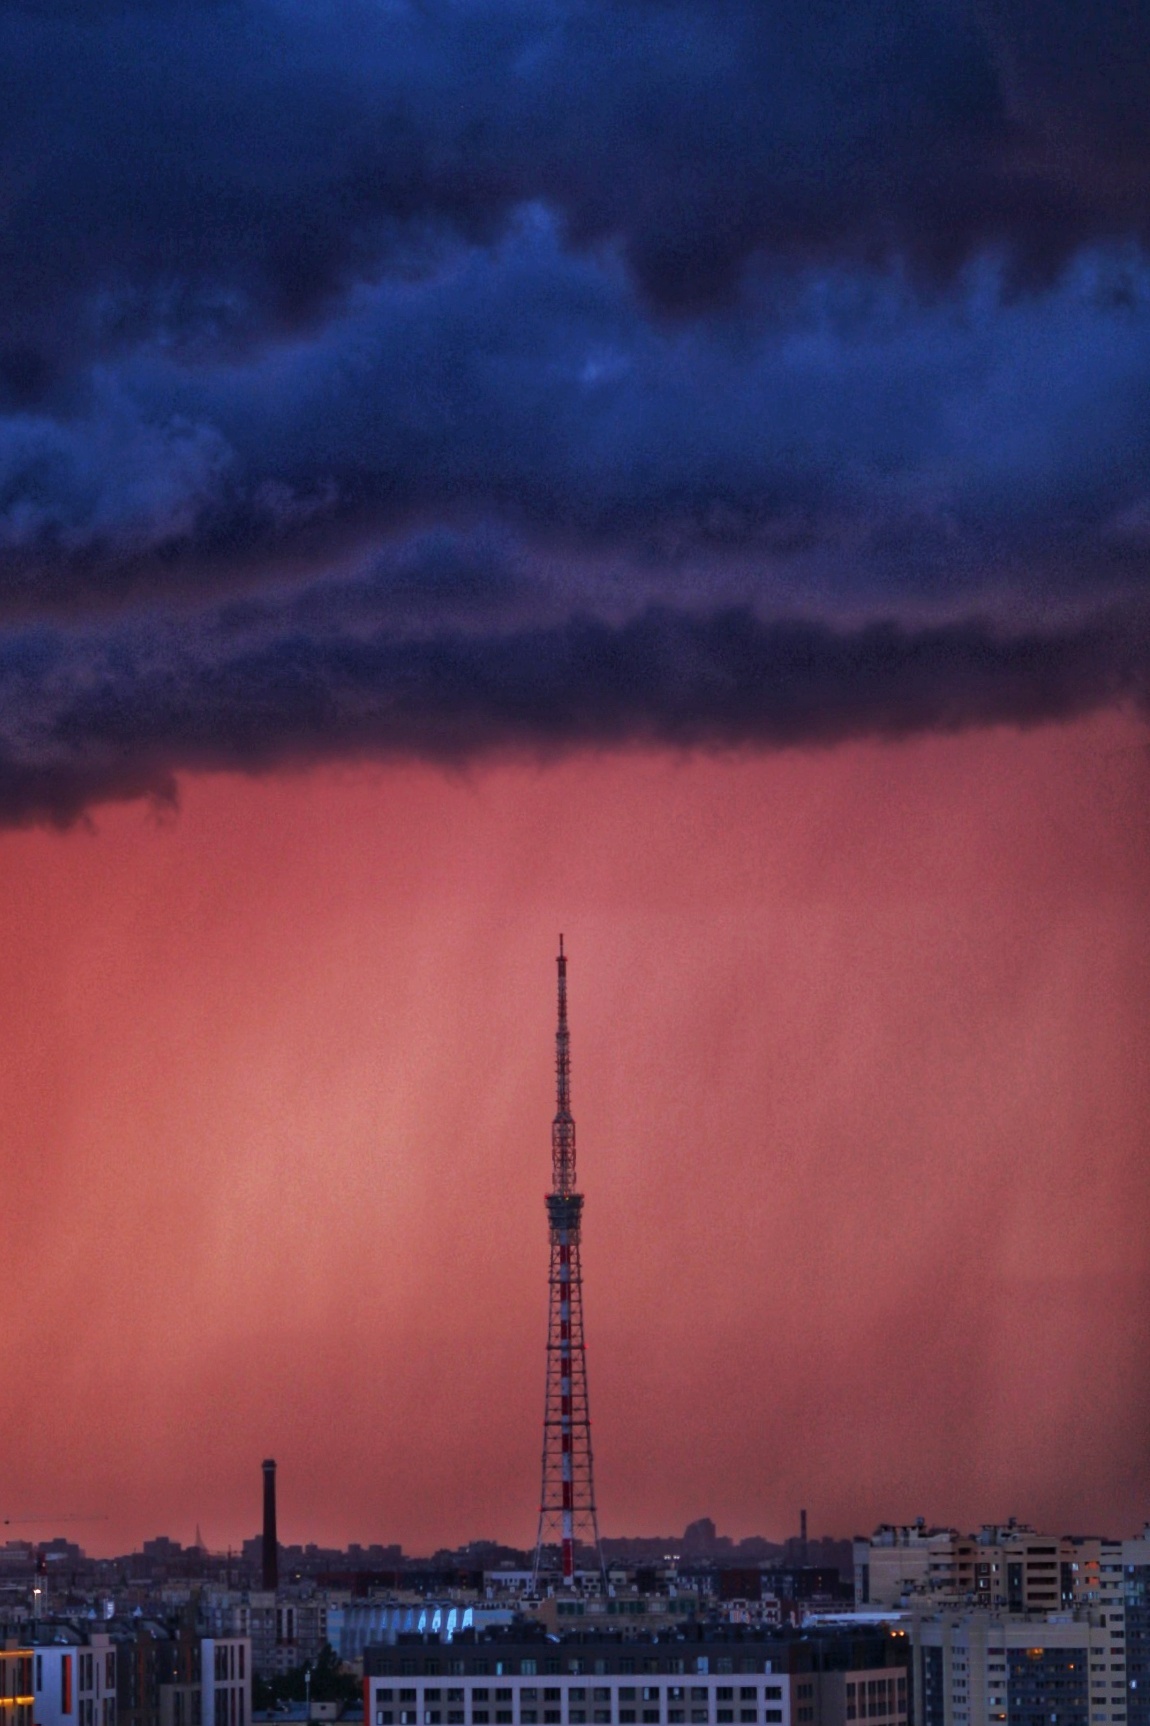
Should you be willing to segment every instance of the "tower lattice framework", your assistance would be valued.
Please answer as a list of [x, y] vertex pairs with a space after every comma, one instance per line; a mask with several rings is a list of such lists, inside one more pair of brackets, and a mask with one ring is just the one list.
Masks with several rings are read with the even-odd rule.
[[559, 1543], [563, 1583], [574, 1585], [577, 1545], [590, 1548], [602, 1582], [605, 1576], [597, 1522], [584, 1338], [580, 1245], [583, 1197], [576, 1189], [576, 1145], [570, 1095], [570, 1044], [567, 1017], [567, 963], [560, 935], [558, 959], [558, 1020], [556, 1036], [557, 1111], [552, 1126], [552, 1189], [546, 1198], [550, 1243], [549, 1310], [541, 1501], [534, 1574], [537, 1592], [545, 1546]]

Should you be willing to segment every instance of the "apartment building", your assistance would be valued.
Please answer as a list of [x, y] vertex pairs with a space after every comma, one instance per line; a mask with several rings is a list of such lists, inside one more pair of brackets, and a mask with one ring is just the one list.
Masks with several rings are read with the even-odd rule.
[[969, 1611], [913, 1617], [911, 1632], [915, 1726], [1127, 1726], [1125, 1641], [1122, 1615], [1093, 1608], [1082, 1608], [1041, 1617]]
[[34, 1714], [35, 1726], [116, 1726], [118, 1689], [116, 1650], [110, 1635], [94, 1632], [87, 1637], [71, 1628], [37, 1629], [33, 1654]]
[[215, 1635], [247, 1638], [250, 1642], [250, 1656], [255, 1676], [266, 1678], [279, 1675], [308, 1662], [314, 1662], [329, 1639], [328, 1614], [332, 1603], [345, 1604], [349, 1597], [345, 1590], [335, 1595], [304, 1585], [273, 1591], [212, 1591], [200, 1604], [206, 1627]]
[[1003, 1525], [984, 1525], [975, 1535], [963, 1536], [952, 1530], [883, 1526], [870, 1541], [855, 1541], [855, 1607], [895, 1607], [901, 1604], [969, 1606], [990, 1611], [1041, 1614], [1084, 1606], [1123, 1605], [1122, 1543], [1099, 1538], [1045, 1535], [1013, 1520]]
[[201, 1726], [250, 1726], [251, 1718], [252, 1665], [250, 1640], [245, 1637], [203, 1637], [200, 1642], [200, 1681], [202, 1697]]
[[1127, 1726], [1150, 1726], [1150, 1524], [1141, 1537], [1123, 1542], [1121, 1572], [1127, 1653]]
[[897, 1607], [908, 1593], [925, 1589], [928, 1580], [932, 1553], [937, 1543], [955, 1538], [955, 1530], [926, 1526], [923, 1518], [910, 1525], [882, 1524], [870, 1538], [860, 1538], [853, 1541], [854, 1601], [856, 1609], [872, 1607]]
[[192, 1612], [187, 1607], [178, 1628], [156, 1619], [142, 1618], [117, 1623], [111, 1630], [116, 1648], [117, 1696], [117, 1726], [202, 1726], [199, 1645]]
[[27, 1648], [7, 1648], [0, 1651], [0, 1713], [6, 1726], [33, 1726], [35, 1701], [33, 1651]]

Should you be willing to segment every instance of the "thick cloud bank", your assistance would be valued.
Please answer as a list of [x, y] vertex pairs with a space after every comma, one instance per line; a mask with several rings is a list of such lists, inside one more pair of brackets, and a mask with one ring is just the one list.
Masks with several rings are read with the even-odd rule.
[[323, 754], [551, 747], [590, 742], [779, 743], [1064, 715], [1145, 692], [1144, 622], [1150, 537], [1150, 18], [1139, 7], [1017, 1], [779, 4], [758, 0], [382, 0], [336, 7], [280, 0], [29, 0], [0, 17], [0, 815], [65, 819], [99, 797], [153, 790], [195, 764], [254, 767]]
[[362, 608], [352, 605], [349, 619], [314, 595], [311, 616], [248, 604], [240, 615], [213, 613], [190, 634], [167, 620], [84, 632], [30, 631], [0, 666], [0, 819], [71, 821], [90, 802], [113, 796], [172, 797], [177, 768], [258, 769], [315, 759], [413, 754], [457, 763], [484, 751], [651, 743], [712, 747], [829, 743], [860, 734], [892, 739], [923, 729], [948, 731], [976, 724], [1064, 719], [1118, 699], [1145, 701], [1150, 689], [1150, 653], [1122, 618], [1054, 634], [1001, 637], [981, 623], [910, 630], [891, 624], [868, 625], [849, 633], [803, 622], [763, 623], [744, 609], [698, 616], [651, 608], [617, 627], [589, 617], [498, 635], [452, 631], [407, 639], [388, 626], [366, 627]]
[[554, 209], [575, 244], [616, 241], [653, 304], [694, 309], [728, 295], [755, 253], [808, 261], [902, 258], [944, 276], [987, 245], [1006, 249], [1022, 274], [1045, 274], [1089, 241], [1145, 234], [1148, 155], [1145, 14], [1138, 6], [1058, 0], [998, 0], [977, 8], [954, 0], [807, 0], [352, 0], [338, 8], [283, 0], [34, 0], [6, 8], [0, 46], [0, 102], [14, 187], [6, 258], [15, 324], [99, 292], [107, 334], [186, 320], [204, 333], [301, 321], [349, 282], [414, 258], [446, 232], [487, 239], [517, 206], [536, 201]]

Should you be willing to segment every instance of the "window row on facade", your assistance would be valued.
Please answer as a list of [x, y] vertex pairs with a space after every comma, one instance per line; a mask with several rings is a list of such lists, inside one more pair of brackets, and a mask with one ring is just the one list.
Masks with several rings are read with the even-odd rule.
[[226, 1687], [222, 1686], [215, 1689], [214, 1696], [214, 1710], [215, 1726], [248, 1726], [245, 1714], [245, 1689], [238, 1685]]
[[879, 1720], [905, 1714], [907, 1710], [907, 1680], [905, 1673], [898, 1676], [845, 1683], [846, 1720]]
[[[721, 1726], [781, 1726], [784, 1714], [781, 1708], [717, 1706], [713, 1711], [706, 1705], [685, 1706], [669, 1704], [664, 1712], [659, 1705], [620, 1705], [614, 1710], [609, 1702], [594, 1706], [569, 1706], [565, 1716], [569, 1726], [649, 1726], [684, 1726], [707, 1726], [712, 1719]], [[448, 1708], [384, 1707], [376, 1709], [376, 1726], [465, 1726], [467, 1715], [462, 1705]], [[564, 1712], [560, 1706], [520, 1705], [518, 1717], [521, 1726], [563, 1726]], [[471, 1726], [513, 1726], [515, 1716], [511, 1705], [493, 1708], [487, 1703], [471, 1704]]]
[[239, 1680], [244, 1681], [246, 1674], [246, 1643], [242, 1641], [221, 1641], [216, 1644], [214, 1651], [214, 1676], [216, 1683]]
[[[760, 1655], [702, 1655], [698, 1657], [657, 1655], [639, 1657], [614, 1654], [610, 1656], [544, 1656], [489, 1658], [482, 1656], [449, 1659], [446, 1663], [432, 1655], [421, 1660], [412, 1655], [401, 1655], [398, 1659], [386, 1658], [373, 1670], [380, 1675], [418, 1676], [429, 1677], [445, 1674], [458, 1677], [513, 1676], [628, 1676], [633, 1674], [706, 1676], [749, 1675], [772, 1671], [771, 1662]], [[380, 1650], [381, 1655], [390, 1655], [391, 1650]]]
[[90, 1696], [82, 1696], [78, 1699], [77, 1710], [78, 1726], [114, 1726], [116, 1714], [116, 1697], [111, 1695], [98, 1700]]
[[[602, 1703], [659, 1703], [663, 1697], [672, 1702], [757, 1704], [761, 1696], [766, 1701], [781, 1701], [783, 1692], [782, 1684], [726, 1686], [684, 1685], [556, 1686], [489, 1687], [485, 1686], [457, 1687], [423, 1686], [420, 1691], [413, 1687], [379, 1687], [375, 1698], [380, 1706], [412, 1707], [420, 1703], [425, 1707], [458, 1704], [469, 1698], [473, 1702], [511, 1703], [517, 1695], [521, 1703], [567, 1704]], [[812, 1694], [812, 1684], [799, 1685], [797, 1694], [801, 1697]]]

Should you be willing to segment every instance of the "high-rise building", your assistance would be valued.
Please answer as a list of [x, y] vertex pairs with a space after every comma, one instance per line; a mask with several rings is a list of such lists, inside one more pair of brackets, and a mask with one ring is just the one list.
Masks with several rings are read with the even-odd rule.
[[533, 1583], [538, 1590], [548, 1544], [559, 1542], [562, 1580], [567, 1587], [575, 1584], [577, 1545], [588, 1547], [605, 1588], [605, 1574], [597, 1523], [584, 1341], [580, 1245], [583, 1198], [576, 1188], [575, 1125], [571, 1110], [569, 1032], [567, 1018], [567, 963], [560, 935], [558, 959], [558, 1020], [556, 1036], [557, 1111], [552, 1126], [552, 1189], [546, 1199], [550, 1242], [549, 1311], [541, 1500]]
[[1141, 1537], [1122, 1542], [1120, 1579], [1121, 1578], [1125, 1619], [1128, 1726], [1150, 1726], [1150, 1524]]
[[887, 1608], [902, 1604], [923, 1609], [944, 1603], [1012, 1613], [1046, 1613], [1084, 1605], [1121, 1604], [1121, 1543], [1094, 1537], [1043, 1534], [1012, 1519], [1009, 1523], [984, 1525], [977, 1533], [964, 1536], [952, 1529], [928, 1529], [921, 1523], [905, 1527], [882, 1526], [871, 1539], [854, 1542], [855, 1606]]
[[1064, 1612], [1017, 1614], [946, 1610], [911, 1620], [912, 1666], [916, 1726], [1116, 1726], [1126, 1726], [1125, 1647], [1121, 1616], [1091, 1606]]

